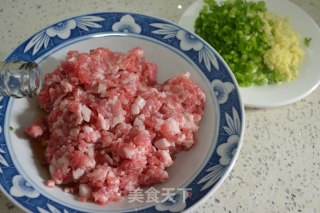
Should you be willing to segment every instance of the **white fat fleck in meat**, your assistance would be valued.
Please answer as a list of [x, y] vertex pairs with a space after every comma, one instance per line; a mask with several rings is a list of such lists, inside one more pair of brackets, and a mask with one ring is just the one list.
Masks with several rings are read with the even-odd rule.
[[72, 171], [72, 175], [74, 180], [78, 180], [81, 176], [82, 177], [85, 171], [84, 169], [79, 168], [77, 169]]
[[77, 148], [79, 148], [79, 151], [86, 152], [88, 152], [88, 149], [93, 148], [95, 145], [91, 143], [86, 143], [85, 146], [81, 146]]
[[143, 114], [141, 114], [137, 116], [134, 121], [133, 126], [138, 128], [140, 130], [145, 130], [144, 119], [145, 121], [145, 115]]
[[101, 137], [101, 133], [99, 131], [95, 130], [89, 126], [83, 126], [82, 128], [83, 132], [81, 133], [79, 133], [79, 138], [82, 138], [86, 140], [86, 142], [91, 142], [89, 143], [93, 142], [94, 143], [98, 141]]
[[103, 69], [99, 67], [95, 69], [95, 72], [98, 72], [103, 74], [104, 73], [104, 69]]
[[99, 192], [96, 192], [92, 193], [93, 197], [94, 197], [94, 201], [96, 202], [100, 201], [99, 202], [103, 203], [107, 203], [109, 201], [109, 197], [106, 193], [102, 193], [98, 191]]
[[110, 156], [109, 154], [105, 154], [104, 157], [105, 155], [106, 161], [109, 163], [107, 164], [113, 165], [113, 160]]
[[92, 177], [93, 178], [97, 181], [105, 182], [104, 181], [106, 180], [108, 172], [109, 172], [110, 168], [111, 167], [97, 167], [99, 168], [95, 168], [92, 172], [87, 175], [88, 177]]
[[114, 74], [118, 72], [119, 70], [119, 66], [117, 65], [110, 67], [109, 70], [111, 72]]
[[70, 187], [66, 187], [65, 189], [64, 187], [64, 192], [68, 193], [72, 193], [72, 189]]
[[79, 99], [83, 94], [84, 93], [83, 90], [77, 87], [76, 87], [73, 92], [73, 93], [75, 100], [79, 100]]
[[86, 125], [82, 127], [83, 132], [86, 133], [90, 133], [94, 132], [94, 129], [91, 127], [87, 125]]
[[155, 130], [159, 131], [160, 130], [160, 126], [164, 123], [164, 120], [162, 119], [156, 118]]
[[55, 180], [55, 184], [59, 185], [62, 184], [63, 181], [59, 179], [55, 179], [54, 182]]
[[192, 129], [194, 131], [198, 130], [198, 126], [195, 123], [193, 115], [189, 113], [184, 113], [182, 119], [182, 121], [180, 123], [180, 127], [184, 129]]
[[55, 129], [59, 129], [60, 126], [64, 124], [64, 121], [62, 117], [59, 117], [52, 125], [54, 130]]
[[139, 96], [138, 96], [136, 100], [135, 101], [136, 106], [137, 105], [140, 110], [145, 106], [146, 102], [146, 100]]
[[90, 158], [88, 162], [87, 160], [85, 167], [87, 171], [95, 168], [95, 167], [97, 163], [94, 158]]
[[180, 129], [179, 124], [176, 120], [172, 118], [169, 118], [165, 121], [169, 124], [170, 130], [172, 135], [179, 134], [180, 134], [181, 130]]
[[73, 56], [67, 60], [69, 61], [67, 62], [73, 62], [77, 60], [75, 56]]
[[124, 190], [129, 191], [134, 191], [136, 187], [134, 182], [131, 181], [124, 186]]
[[167, 97], [167, 93], [163, 92], [160, 92], [159, 95], [160, 97], [165, 98]]
[[87, 97], [88, 100], [92, 102], [94, 102], [96, 100], [94, 95], [92, 94], [88, 94]]
[[136, 115], [139, 114], [140, 110], [138, 105], [134, 104], [132, 104], [131, 107], [131, 113], [132, 115]]
[[58, 106], [61, 102], [61, 101], [66, 95], [67, 94], [63, 94], [61, 95], [54, 101], [53, 106], [53, 107]]
[[125, 97], [122, 101], [123, 104], [128, 104], [129, 102], [130, 101], [126, 98]]
[[183, 76], [184, 76], [189, 79], [190, 77], [190, 72], [186, 72]]
[[154, 146], [158, 149], [162, 150], [166, 150], [170, 148], [170, 147], [174, 147], [175, 146], [174, 142], [171, 142], [169, 141], [165, 138], [161, 138], [154, 142]]
[[92, 188], [87, 184], [80, 184], [79, 187], [79, 195], [84, 198], [90, 198], [92, 193]]
[[170, 91], [170, 84], [169, 86], [168, 84], [164, 86], [163, 89], [165, 91]]
[[194, 122], [195, 122], [198, 126], [201, 119], [201, 116], [196, 114], [194, 114], [193, 117]]
[[70, 92], [71, 92], [73, 88], [72, 84], [69, 83], [67, 79], [63, 79], [61, 82], [61, 87], [62, 85], [63, 90], [65, 93]]
[[72, 128], [69, 133], [70, 136], [73, 137], [77, 137], [80, 131], [80, 128]]
[[112, 123], [111, 127], [113, 127], [119, 123], [122, 123], [125, 119], [125, 112], [121, 107], [119, 110], [119, 113], [115, 115], [113, 115], [114, 117], [112, 119]]
[[94, 156], [94, 150], [93, 145], [87, 148], [87, 153], [88, 155], [92, 160], [91, 159], [92, 163], [91, 161], [92, 165], [95, 165], [96, 161], [95, 163]]
[[54, 187], [55, 185], [55, 184], [54, 180], [48, 180], [46, 183], [47, 186], [50, 187]]
[[93, 142], [97, 142], [101, 137], [101, 133], [99, 131], [95, 131], [93, 135], [92, 133], [91, 141]]
[[[70, 164], [70, 161], [68, 157], [69, 155], [70, 154], [66, 152], [60, 157], [58, 159], [54, 156], [50, 162], [49, 171], [52, 177], [55, 177], [55, 175], [54, 175], [57, 169], [59, 169], [63, 174], [67, 174], [69, 169], [68, 168]], [[56, 184], [61, 184], [62, 182], [62, 180], [58, 179], [55, 178], [54, 180]]]
[[184, 142], [186, 138], [185, 134], [183, 134], [179, 135], [179, 136], [176, 141], [176, 142], [180, 144]]
[[126, 174], [125, 171], [120, 171], [120, 176], [124, 176]]
[[166, 167], [170, 167], [173, 163], [173, 161], [170, 155], [168, 150], [160, 150], [156, 153], [159, 153], [160, 157], [160, 159], [164, 165]]
[[111, 97], [108, 102], [109, 103], [113, 105], [116, 104], [117, 100], [118, 102], [118, 96], [113, 96], [111, 100]]
[[104, 70], [100, 68], [96, 68], [98, 69], [95, 69], [95, 71], [93, 75], [93, 78], [99, 80], [101, 80], [105, 79], [104, 72]]
[[190, 148], [194, 143], [194, 141], [192, 140], [185, 140], [183, 143], [183, 144], [186, 148]]
[[135, 101], [131, 106], [131, 111], [132, 115], [136, 115], [140, 113], [140, 110], [142, 110], [146, 103], [146, 100], [142, 98], [139, 96], [138, 96]]
[[53, 158], [51, 164], [52, 162], [52, 165], [56, 166], [56, 167], [65, 165], [69, 165], [70, 163], [70, 161], [68, 155], [69, 157], [69, 153], [64, 153], [62, 156], [57, 159], [55, 157]]
[[83, 120], [83, 118], [81, 114], [82, 107], [80, 103], [76, 103], [75, 106], [76, 106], [76, 110], [75, 110], [74, 114], [76, 117], [76, 124], [81, 124]]
[[134, 49], [133, 53], [139, 57], [140, 57], [140, 58], [144, 56], [144, 51], [141, 49]]
[[127, 84], [131, 82], [135, 82], [138, 78], [138, 76], [132, 73], [130, 73], [127, 78], [122, 81], [123, 84]]
[[104, 83], [101, 83], [101, 81], [98, 85], [98, 93], [102, 94], [106, 93], [107, 87], [108, 86]]
[[82, 116], [84, 121], [88, 122], [90, 121], [90, 117], [92, 112], [86, 105], [82, 105], [81, 108], [81, 116]]
[[135, 156], [135, 154], [134, 150], [127, 148], [129, 147], [124, 147], [123, 150], [124, 153], [126, 158], [131, 159]]
[[64, 99], [64, 100], [60, 102], [59, 109], [61, 110], [65, 109], [70, 102], [70, 100], [66, 99]]
[[120, 159], [120, 157], [116, 155], [117, 156], [113, 156], [113, 160], [115, 163], [119, 163]]
[[61, 80], [61, 78], [57, 75], [52, 75], [54, 76], [50, 76], [52, 77], [46, 80], [48, 81], [44, 82], [49, 86], [53, 84], [54, 83], [62, 81]]
[[105, 130], [109, 130], [110, 126], [109, 121], [103, 117], [103, 114], [102, 116], [99, 112], [98, 115], [98, 119], [101, 129]]
[[88, 63], [84, 63], [80, 65], [79, 68], [84, 70], [88, 69]]

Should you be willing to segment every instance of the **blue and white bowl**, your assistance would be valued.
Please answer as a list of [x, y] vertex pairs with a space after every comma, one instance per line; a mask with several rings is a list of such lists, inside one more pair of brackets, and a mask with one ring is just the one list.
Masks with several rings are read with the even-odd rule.
[[107, 47], [114, 51], [126, 51], [137, 46], [141, 47], [145, 52], [145, 57], [158, 65], [158, 81], [161, 82], [177, 74], [190, 72], [192, 80], [198, 83], [207, 96], [204, 114], [200, 128], [198, 144], [187, 152], [182, 152], [178, 154], [174, 164], [169, 170], [169, 180], [165, 183], [137, 192], [136, 197], [132, 195], [127, 197], [123, 201], [102, 206], [89, 202], [80, 202], [71, 194], [65, 192], [59, 187], [50, 188], [44, 185], [48, 177], [47, 169], [41, 166], [36, 142], [28, 141], [22, 129], [39, 115], [39, 109], [35, 100], [23, 99], [1, 98], [0, 103], [0, 185], [3, 192], [17, 205], [27, 212], [53, 213], [90, 212], [177, 212], [191, 209], [204, 200], [218, 188], [229, 173], [233, 166], [239, 153], [244, 133], [244, 109], [239, 94], [238, 86], [227, 65], [214, 49], [197, 36], [174, 24], [164, 20], [148, 16], [130, 13], [95, 13], [71, 18], [52, 25], [38, 32], [21, 44], [8, 56], [5, 60], [18, 59], [28, 61], [33, 60], [39, 63], [43, 71], [48, 72], [53, 70], [65, 56], [69, 50], [77, 50], [82, 52], [99, 47]]

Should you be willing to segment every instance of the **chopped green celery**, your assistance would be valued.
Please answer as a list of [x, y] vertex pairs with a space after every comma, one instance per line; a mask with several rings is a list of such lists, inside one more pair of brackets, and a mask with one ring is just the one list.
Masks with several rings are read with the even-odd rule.
[[304, 45], [307, 47], [311, 46], [310, 45], [310, 41], [311, 43], [312, 38], [306, 38], [308, 37], [304, 38]]
[[278, 83], [281, 79], [281, 75], [280, 77], [267, 67], [263, 62], [263, 55], [270, 47], [267, 41], [267, 36], [263, 30], [264, 24], [260, 14], [267, 12], [265, 2], [261, 1], [257, 2], [248, 2], [245, 0], [228, 0], [224, 1], [219, 4], [214, 0], [204, 0], [205, 5], [201, 11], [195, 23], [195, 32], [204, 39], [220, 53], [234, 74], [240, 86], [245, 87], [253, 85], [260, 85], [268, 83]]

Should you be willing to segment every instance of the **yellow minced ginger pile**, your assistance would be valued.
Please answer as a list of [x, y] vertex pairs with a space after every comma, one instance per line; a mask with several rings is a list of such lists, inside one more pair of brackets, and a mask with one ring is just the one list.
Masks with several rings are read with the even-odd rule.
[[271, 47], [264, 55], [264, 62], [270, 69], [279, 71], [285, 81], [289, 81], [293, 79], [298, 76], [299, 72], [299, 66], [303, 59], [304, 55], [304, 51], [301, 46], [300, 42], [301, 38], [300, 34], [294, 31], [290, 25], [288, 17], [281, 18], [274, 14], [268, 12], [263, 14], [265, 23], [265, 27], [264, 29], [267, 34]]

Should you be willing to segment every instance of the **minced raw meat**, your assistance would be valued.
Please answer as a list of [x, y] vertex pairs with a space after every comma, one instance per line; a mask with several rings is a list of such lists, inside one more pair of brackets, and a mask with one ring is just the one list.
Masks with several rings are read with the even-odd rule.
[[161, 84], [157, 82], [157, 66], [143, 58], [144, 52], [139, 48], [134, 48], [126, 53], [114, 52], [106, 48], [98, 48], [86, 53], [80, 53], [76, 51], [69, 51], [66, 57], [55, 70], [45, 76], [43, 88], [38, 98], [39, 105], [48, 115], [44, 118], [38, 119], [24, 130], [31, 137], [46, 141], [45, 156], [51, 177], [46, 183], [50, 187], [61, 184], [67, 192], [78, 194], [80, 201], [92, 200], [100, 204], [106, 204], [111, 201], [120, 201], [122, 196], [139, 187], [146, 187], [163, 182], [168, 179], [167, 167], [172, 166], [175, 154], [183, 150], [188, 150], [196, 143], [200, 120], [204, 109], [205, 95], [199, 87], [189, 79], [189, 74], [175, 76]]

